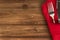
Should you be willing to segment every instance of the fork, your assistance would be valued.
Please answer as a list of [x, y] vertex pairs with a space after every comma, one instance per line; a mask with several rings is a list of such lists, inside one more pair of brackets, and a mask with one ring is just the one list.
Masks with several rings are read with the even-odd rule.
[[48, 5], [48, 10], [49, 14], [53, 21], [53, 23], [55, 23], [54, 16], [55, 16], [54, 11], [53, 3], [51, 1]]

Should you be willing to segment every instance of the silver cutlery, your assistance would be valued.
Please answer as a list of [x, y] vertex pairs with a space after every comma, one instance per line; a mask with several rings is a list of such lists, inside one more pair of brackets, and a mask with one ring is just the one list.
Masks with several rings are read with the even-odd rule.
[[49, 14], [53, 21], [53, 23], [55, 23], [54, 16], [55, 16], [54, 11], [54, 7], [52, 2], [48, 3], [48, 10]]
[[59, 3], [60, 5], [60, 0], [57, 0], [56, 3], [56, 8], [58, 11], [57, 15], [58, 13], [58, 23], [60, 23], [60, 7]]

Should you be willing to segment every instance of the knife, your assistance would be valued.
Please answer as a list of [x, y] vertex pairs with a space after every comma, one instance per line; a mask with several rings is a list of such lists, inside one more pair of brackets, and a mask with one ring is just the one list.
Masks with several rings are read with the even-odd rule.
[[60, 23], [60, 7], [59, 3], [60, 5], [60, 0], [57, 0], [56, 5], [56, 7], [58, 11], [57, 15], [58, 13], [58, 23]]
[[54, 15], [54, 10], [53, 3], [51, 2], [49, 3], [48, 4], [48, 12], [53, 21], [54, 24], [55, 22], [54, 17], [55, 13]]

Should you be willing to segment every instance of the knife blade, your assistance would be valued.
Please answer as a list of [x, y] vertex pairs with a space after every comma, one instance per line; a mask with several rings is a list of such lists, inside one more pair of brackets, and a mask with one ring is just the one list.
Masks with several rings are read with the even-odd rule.
[[58, 15], [58, 23], [60, 23], [60, 0], [57, 0], [56, 5], [56, 9], [57, 7], [58, 13], [57, 12]]
[[55, 22], [54, 17], [55, 13], [54, 15], [54, 10], [53, 3], [51, 2], [49, 3], [48, 4], [48, 10], [49, 14], [53, 21], [54, 24]]

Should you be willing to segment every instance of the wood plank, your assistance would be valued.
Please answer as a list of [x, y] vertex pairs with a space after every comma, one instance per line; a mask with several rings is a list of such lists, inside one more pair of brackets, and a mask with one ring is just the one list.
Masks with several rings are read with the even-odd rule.
[[0, 19], [0, 24], [46, 24], [44, 20], [44, 18], [38, 8], [34, 9], [30, 9], [26, 10], [20, 9], [0, 9], [0, 17], [1, 21]]
[[38, 2], [42, 0], [0, 0], [0, 3], [16, 3], [27, 2], [33, 2], [31, 3], [35, 2]]
[[51, 38], [0, 38], [0, 40], [51, 40]]
[[19, 36], [19, 34], [11, 33], [13, 34], [9, 33], [10, 34], [5, 33], [7, 34], [0, 34], [0, 37], [5, 38], [11, 37], [14, 38], [18, 37], [16, 38], [22, 37], [22, 38], [27, 37], [31, 38], [30, 37], [34, 38], [35, 36], [35, 38], [40, 37], [50, 37], [49, 33], [24, 33], [26, 34], [21, 33]]
[[40, 4], [38, 3], [0, 3], [0, 9], [4, 8], [5, 9], [9, 8], [8, 9], [10, 8], [13, 9], [20, 9], [25, 5], [27, 5], [28, 8], [38, 8]]
[[43, 0], [0, 0], [0, 40], [51, 40], [48, 30], [46, 23], [41, 11], [41, 4]]
[[49, 36], [48, 30], [46, 26], [38, 25], [0, 25], [0, 36]]
[[[33, 3], [31, 2], [31, 3], [28, 2], [28, 3], [26, 2], [26, 3], [0, 3], [1, 6], [0, 6], [0, 18], [1, 20], [0, 20], [0, 24], [46, 24], [44, 18], [42, 15], [40, 10], [41, 8], [39, 8], [39, 2], [36, 3], [36, 2], [35, 3], [33, 2]], [[23, 7], [24, 5], [28, 5], [25, 7], [26, 9], [24, 9], [24, 7]], [[0, 0], [0, 1], [4, 1], [4, 0]], [[35, 0], [35, 1], [38, 1], [38, 0]], [[9, 1], [12, 1], [12, 0]], [[6, 0], [5, 1], [6, 1]], [[8, 1], [8, 0], [7, 0]], [[13, 0], [14, 1], [14, 0]], [[27, 0], [28, 1], [28, 0]], [[32, 0], [31, 0], [32, 1]], [[40, 1], [41, 2], [41, 1]], [[41, 4], [40, 4], [41, 5]], [[28, 9], [27, 9], [28, 8]]]

